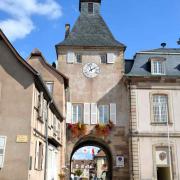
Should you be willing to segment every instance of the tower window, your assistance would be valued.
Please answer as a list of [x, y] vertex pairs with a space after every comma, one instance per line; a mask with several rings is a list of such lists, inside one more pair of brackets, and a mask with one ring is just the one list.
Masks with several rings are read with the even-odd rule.
[[101, 62], [102, 64], [106, 64], [107, 62], [107, 54], [102, 54], [101, 57]]
[[80, 54], [76, 54], [76, 63], [82, 63], [82, 55]]
[[94, 7], [93, 9], [93, 3], [88, 3], [88, 13], [90, 14], [94, 13], [93, 12]]

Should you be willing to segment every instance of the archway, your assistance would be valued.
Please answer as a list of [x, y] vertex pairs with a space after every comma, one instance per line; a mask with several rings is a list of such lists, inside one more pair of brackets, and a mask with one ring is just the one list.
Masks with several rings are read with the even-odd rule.
[[75, 145], [72, 151], [70, 158], [70, 175], [72, 171], [71, 167], [72, 159], [72, 158], [75, 152], [79, 149], [86, 146], [93, 146], [97, 147], [101, 150], [104, 150], [102, 151], [106, 154], [107, 162], [107, 175], [106, 173], [107, 180], [112, 180], [112, 176], [113, 168], [112, 170], [113, 164], [113, 160], [111, 151], [107, 143], [108, 142], [106, 142], [101, 139], [94, 137], [84, 137], [80, 139]]

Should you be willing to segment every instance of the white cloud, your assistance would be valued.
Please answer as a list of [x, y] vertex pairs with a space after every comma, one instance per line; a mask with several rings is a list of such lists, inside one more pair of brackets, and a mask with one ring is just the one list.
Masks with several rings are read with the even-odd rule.
[[7, 13], [10, 17], [4, 20], [0, 20], [0, 27], [8, 37], [10, 40], [15, 41], [16, 39], [20, 39], [25, 37], [35, 29], [35, 26], [32, 20], [32, 16], [34, 15], [38, 15], [45, 16], [49, 19], [54, 19], [58, 18], [62, 16], [62, 9], [60, 5], [56, 2], [56, 0], [28, 0], [0, 0], [1, 1], [0, 6], [0, 11]]

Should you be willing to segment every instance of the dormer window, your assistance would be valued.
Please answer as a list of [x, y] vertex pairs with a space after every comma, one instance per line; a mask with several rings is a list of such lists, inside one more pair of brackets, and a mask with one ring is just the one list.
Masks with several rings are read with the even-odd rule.
[[154, 75], [165, 75], [165, 58], [157, 57], [156, 58], [152, 58], [150, 59], [151, 61], [151, 73]]
[[88, 3], [88, 12], [89, 14], [93, 14], [94, 9], [93, 4], [94, 3]]

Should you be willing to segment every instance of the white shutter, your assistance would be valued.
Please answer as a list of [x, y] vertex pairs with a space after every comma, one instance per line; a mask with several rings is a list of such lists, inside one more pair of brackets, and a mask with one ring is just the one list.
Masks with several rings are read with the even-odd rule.
[[116, 104], [115, 103], [111, 103], [110, 106], [110, 119], [115, 125], [116, 123]]
[[111, 63], [109, 64], [115, 63], [115, 61], [116, 57], [114, 53], [107, 53], [107, 63]]
[[70, 52], [70, 50], [67, 54], [67, 63], [74, 63], [75, 61], [75, 53], [74, 52]]
[[43, 114], [43, 92], [40, 92], [39, 99], [39, 117], [42, 118]]
[[84, 103], [84, 124], [90, 124], [90, 103]]
[[95, 103], [91, 103], [91, 124], [97, 124], [97, 104]]
[[38, 166], [39, 162], [38, 163], [39, 159], [39, 141], [36, 141], [35, 154], [35, 169], [38, 170]]
[[72, 123], [72, 103], [71, 102], [67, 102], [67, 108], [66, 119], [66, 123]]
[[4, 163], [5, 153], [6, 141], [6, 137], [4, 136], [0, 136], [0, 168], [3, 168]]

